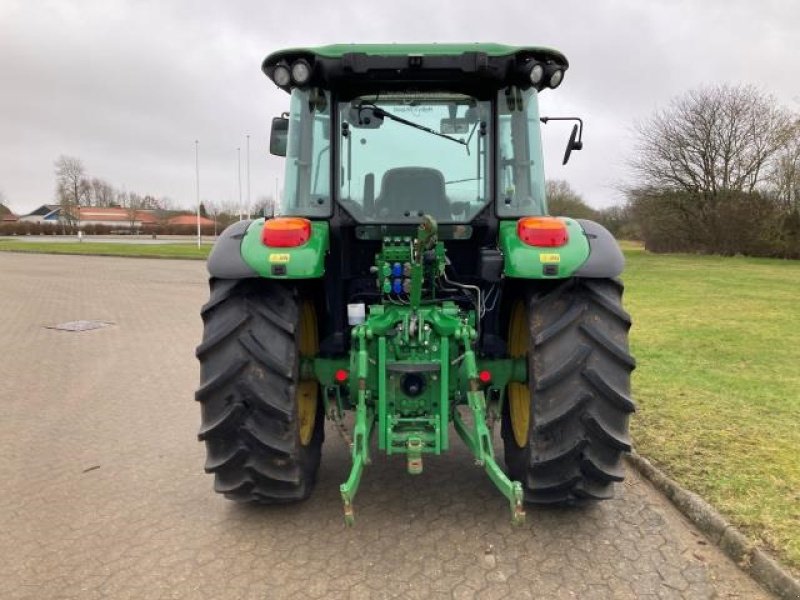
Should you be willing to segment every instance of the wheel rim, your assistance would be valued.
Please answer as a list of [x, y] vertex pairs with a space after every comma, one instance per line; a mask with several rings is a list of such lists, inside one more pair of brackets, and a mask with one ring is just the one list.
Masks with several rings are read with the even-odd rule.
[[[317, 412], [318, 394], [318, 382], [313, 379], [305, 379], [298, 381], [295, 398], [298, 410], [299, 431], [301, 444], [306, 447], [311, 441], [314, 431]], [[318, 352], [318, 333], [316, 312], [312, 303], [306, 300], [300, 305], [300, 313], [298, 337], [298, 350], [300, 358], [314, 358]]]
[[[509, 412], [513, 435], [517, 445], [521, 448], [527, 445], [530, 422], [530, 412], [532, 397], [532, 392], [527, 384], [512, 382], [507, 385], [507, 398], [509, 405]], [[508, 342], [508, 351], [511, 358], [522, 358], [528, 353], [528, 341], [529, 336], [526, 310], [523, 302], [517, 302], [513, 307], [509, 323]]]

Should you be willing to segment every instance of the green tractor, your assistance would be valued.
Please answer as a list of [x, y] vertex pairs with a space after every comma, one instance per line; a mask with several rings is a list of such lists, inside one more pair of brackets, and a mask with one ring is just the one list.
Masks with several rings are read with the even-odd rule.
[[[211, 298], [202, 309], [204, 336], [196, 352], [201, 365], [201, 385], [195, 396], [203, 408], [200, 438], [207, 445], [206, 471], [214, 474], [216, 491], [236, 501], [287, 503], [305, 500], [313, 491], [320, 462], [325, 420], [329, 418], [352, 450], [351, 474], [340, 487], [346, 523], [354, 522], [353, 502], [372, 451], [405, 455], [408, 474], [420, 474], [425, 457], [449, 451], [455, 432], [509, 504], [513, 522], [524, 520], [524, 504], [572, 504], [612, 497], [615, 482], [623, 480], [622, 454], [629, 451], [630, 374], [636, 364], [628, 351], [629, 316], [621, 304], [623, 256], [611, 233], [595, 222], [547, 215], [540, 127], [554, 118], [539, 116], [538, 94], [561, 83], [569, 64], [563, 54], [548, 48], [477, 44], [391, 45], [343, 45], [283, 50], [267, 56], [261, 69], [290, 99], [290, 111], [273, 120], [269, 151], [285, 158], [285, 187], [279, 215], [235, 223], [223, 232], [209, 259]], [[582, 122], [576, 118], [563, 161], [582, 146]], [[505, 467], [495, 457], [491, 430], [500, 423]]]

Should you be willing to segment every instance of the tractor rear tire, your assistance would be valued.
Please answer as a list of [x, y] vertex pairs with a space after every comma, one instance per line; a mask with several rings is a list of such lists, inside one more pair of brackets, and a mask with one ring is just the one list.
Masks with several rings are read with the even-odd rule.
[[201, 405], [202, 422], [198, 437], [205, 442], [207, 453], [205, 471], [215, 475], [214, 490], [233, 500], [270, 504], [295, 502], [306, 499], [313, 490], [320, 461], [324, 431], [323, 412], [316, 385], [298, 380], [302, 346], [316, 341], [316, 320], [311, 303], [302, 299], [295, 288], [276, 281], [250, 279], [242, 280], [211, 279], [211, 299], [200, 311], [204, 322], [203, 340], [195, 351], [201, 367], [201, 384], [195, 395]]
[[617, 279], [583, 279], [573, 278], [545, 292], [529, 289], [511, 310], [509, 326], [509, 355], [528, 356], [528, 384], [509, 384], [502, 423], [506, 465], [509, 475], [522, 483], [526, 502], [537, 504], [578, 504], [614, 497], [614, 483], [624, 479], [623, 454], [631, 449], [627, 420], [636, 407], [630, 398], [630, 374], [636, 363], [629, 353], [628, 334], [632, 321], [622, 305], [623, 284]]

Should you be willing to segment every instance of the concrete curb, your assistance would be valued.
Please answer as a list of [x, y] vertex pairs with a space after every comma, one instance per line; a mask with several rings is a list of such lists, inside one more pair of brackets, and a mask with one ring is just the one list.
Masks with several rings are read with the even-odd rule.
[[762, 550], [754, 546], [741, 532], [728, 522], [710, 505], [697, 495], [684, 489], [635, 451], [627, 457], [629, 463], [659, 490], [700, 530], [741, 568], [765, 588], [786, 600], [797, 600], [800, 596], [800, 582], [796, 579], [783, 567]]

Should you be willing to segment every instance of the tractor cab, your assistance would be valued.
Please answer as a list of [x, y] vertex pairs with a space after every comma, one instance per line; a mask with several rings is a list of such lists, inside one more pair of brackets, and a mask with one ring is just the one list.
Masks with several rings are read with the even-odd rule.
[[417, 225], [422, 214], [430, 214], [442, 225], [467, 225], [477, 218], [483, 223], [500, 218], [546, 214], [538, 94], [546, 88], [560, 86], [569, 63], [559, 52], [542, 48], [517, 48], [488, 44], [467, 45], [389, 46], [331, 46], [308, 50], [287, 50], [272, 54], [263, 62], [263, 70], [280, 88], [292, 94], [289, 116], [273, 120], [271, 149], [287, 158], [282, 214], [315, 218], [337, 217], [361, 225], [380, 224]]

